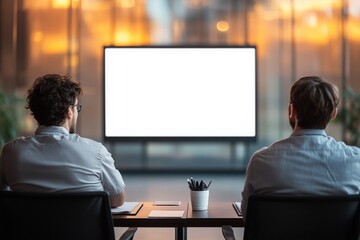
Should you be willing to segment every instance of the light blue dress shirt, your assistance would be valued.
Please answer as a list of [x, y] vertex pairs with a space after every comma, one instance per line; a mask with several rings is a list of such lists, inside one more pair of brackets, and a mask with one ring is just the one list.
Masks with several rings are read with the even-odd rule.
[[15, 191], [30, 192], [63, 192], [86, 191], [107, 191], [110, 195], [114, 195], [118, 194], [124, 190], [125, 184], [119, 171], [115, 168], [114, 161], [110, 154], [102, 144], [90, 139], [80, 137], [78, 134], [70, 134], [66, 128], [58, 126], [45, 127], [40, 125], [33, 136], [29, 137], [20, 137], [10, 142], [4, 146], [0, 159], [0, 190], [11, 188], [10, 189]]
[[322, 130], [313, 129], [295, 131], [289, 138], [276, 142], [269, 146], [255, 152], [250, 161], [246, 173], [245, 183], [242, 195], [242, 211], [244, 216], [246, 216], [247, 201], [249, 196], [255, 194], [262, 194], [266, 195], [273, 194], [308, 195], [335, 195], [356, 194], [360, 194], [360, 148], [349, 146], [330, 137]]

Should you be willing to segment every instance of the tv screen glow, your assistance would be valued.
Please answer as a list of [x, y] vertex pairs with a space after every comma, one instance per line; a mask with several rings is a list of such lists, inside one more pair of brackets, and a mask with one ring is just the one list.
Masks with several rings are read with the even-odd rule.
[[172, 47], [166, 46], [112, 47], [104, 47], [104, 134], [105, 140], [137, 141], [202, 140], [255, 140], [257, 132], [256, 75], [256, 47], [227, 46], [223, 47]]

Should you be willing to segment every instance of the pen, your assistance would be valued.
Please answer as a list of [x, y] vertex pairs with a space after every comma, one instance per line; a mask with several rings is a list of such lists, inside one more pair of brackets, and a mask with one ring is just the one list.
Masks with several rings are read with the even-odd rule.
[[207, 185], [202, 179], [201, 181], [195, 180], [191, 177], [190, 179], [187, 179], [187, 182], [189, 187], [191, 191], [203, 191], [208, 190], [208, 189], [212, 182], [212, 179]]
[[190, 190], [193, 190], [192, 185], [189, 179], [187, 179], [187, 180]]
[[206, 186], [204, 182], [202, 181], [204, 180], [201, 180], [200, 185], [200, 190], [203, 191], [205, 190]]
[[192, 177], [191, 177], [190, 181], [191, 179], [192, 189], [195, 190], [196, 190], [195, 185], [195, 183]]
[[206, 188], [207, 189], [208, 189], [212, 182], [212, 181], [211, 179]]

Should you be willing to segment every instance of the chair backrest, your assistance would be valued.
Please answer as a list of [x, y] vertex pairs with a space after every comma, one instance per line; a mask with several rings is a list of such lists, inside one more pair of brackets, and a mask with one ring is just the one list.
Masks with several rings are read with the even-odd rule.
[[13, 240], [22, 239], [33, 239], [70, 240], [74, 239], [101, 240], [114, 240], [115, 238], [108, 193], [104, 192], [59, 193], [23, 193], [7, 191], [0, 191], [0, 239], [9, 239]]
[[245, 225], [244, 236], [244, 240], [275, 240], [317, 240], [321, 239], [330, 240], [353, 240], [358, 239], [359, 234], [360, 202], [360, 195], [353, 195], [349, 196], [309, 196], [305, 197], [295, 196], [251, 196], [249, 200]]

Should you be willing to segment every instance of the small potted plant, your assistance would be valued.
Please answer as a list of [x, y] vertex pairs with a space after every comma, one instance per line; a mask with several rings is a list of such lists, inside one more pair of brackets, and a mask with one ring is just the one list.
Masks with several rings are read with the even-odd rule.
[[17, 136], [19, 125], [19, 119], [21, 116], [20, 112], [17, 107], [17, 102], [18, 104], [21, 100], [13, 94], [12, 94], [5, 92], [0, 86], [0, 143], [0, 150], [1, 150], [4, 144]]
[[354, 91], [352, 88], [348, 87], [343, 94], [343, 101], [342, 106], [339, 110], [335, 123], [342, 124], [343, 130], [343, 141], [347, 144], [355, 146], [360, 146], [360, 94]]

